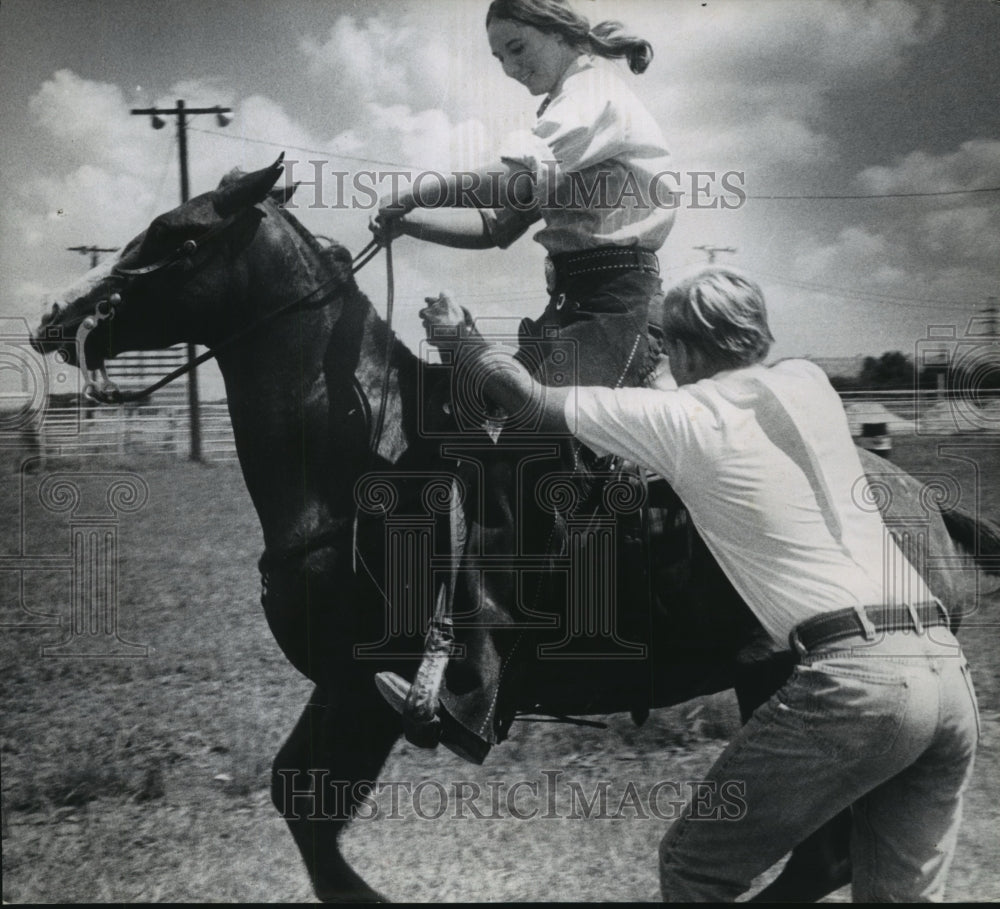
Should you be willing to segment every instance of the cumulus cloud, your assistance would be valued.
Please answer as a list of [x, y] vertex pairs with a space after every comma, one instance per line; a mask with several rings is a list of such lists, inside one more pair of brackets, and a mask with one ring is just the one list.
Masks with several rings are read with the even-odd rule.
[[892, 74], [905, 59], [906, 51], [927, 41], [942, 27], [943, 15], [939, 9], [907, 0], [877, 0], [861, 3], [821, 2], [791, 3], [786, 0], [714, 0], [710, 4], [665, 3], [660, 0], [624, 2], [599, 0], [575, 5], [593, 21], [606, 18], [623, 20], [633, 31], [650, 40], [658, 54], [659, 70], [669, 72], [672, 79], [694, 84], [722, 79], [732, 83], [781, 82], [790, 84], [829, 84], [831, 80], [861, 82]]
[[892, 165], [869, 166], [857, 175], [856, 182], [862, 189], [875, 193], [902, 192], [940, 192], [1000, 186], [1000, 140], [977, 138], [964, 142], [956, 151], [935, 155], [922, 150], [916, 150], [900, 158]]
[[855, 273], [870, 274], [874, 267], [881, 266], [890, 249], [890, 245], [884, 236], [859, 227], [850, 226], [841, 230], [832, 242], [807, 247], [801, 250], [794, 260], [794, 273], [805, 279], [827, 278], [831, 272], [838, 272], [844, 262], [851, 262]]
[[35, 120], [72, 160], [79, 162], [102, 162], [110, 168], [131, 173], [144, 161], [157, 144], [146, 123], [129, 116], [129, 107], [119, 86], [83, 79], [69, 70], [56, 71], [29, 100], [29, 111]]
[[[340, 96], [358, 103], [377, 100], [381, 103], [402, 103], [420, 108], [440, 106], [449, 94], [451, 54], [446, 45], [435, 37], [436, 31], [430, 31], [409, 24], [405, 15], [389, 21], [374, 16], [359, 22], [353, 15], [338, 17], [323, 42], [307, 36], [299, 43], [310, 74], [317, 83], [326, 84]], [[342, 113], [349, 115], [352, 108], [345, 108]], [[337, 116], [335, 107], [330, 115]]]
[[486, 128], [480, 121], [470, 120], [454, 123], [444, 111], [433, 109], [414, 111], [406, 105], [385, 106], [375, 103], [365, 105], [364, 127], [349, 131], [348, 135], [356, 140], [363, 134], [366, 146], [377, 150], [377, 156], [421, 169], [450, 170], [468, 168], [484, 162], [489, 157], [490, 143]]
[[957, 149], [934, 154], [919, 149], [901, 157], [893, 164], [868, 167], [859, 173], [854, 182], [865, 191], [876, 193], [916, 193], [959, 192], [954, 195], [921, 199], [917, 210], [905, 218], [897, 218], [895, 228], [900, 238], [899, 249], [930, 272], [936, 273], [963, 263], [995, 263], [1000, 260], [1000, 212], [989, 194], [964, 194], [957, 191], [1000, 186], [1000, 140], [978, 138], [963, 142]]
[[757, 191], [763, 191], [762, 183], [771, 191], [780, 185], [782, 168], [788, 165], [810, 166], [818, 160], [830, 160], [837, 156], [836, 144], [824, 133], [814, 130], [803, 120], [775, 109], [764, 112], [758, 117], [739, 121], [698, 124], [679, 129], [675, 132], [674, 152], [684, 167], [724, 171], [732, 169], [746, 172], [748, 185]]
[[715, 0], [711, 3], [665, 3], [660, 0], [598, 1], [576, 5], [593, 22], [604, 18], [621, 19], [633, 32], [652, 41], [656, 55], [649, 71], [634, 84], [664, 128], [680, 160], [689, 166], [724, 168], [735, 165], [769, 179], [780, 169], [786, 182], [796, 177], [787, 170], [792, 164], [807, 170], [839, 158], [837, 136], [828, 132], [827, 102], [831, 91], [870, 89], [891, 79], [910, 52], [941, 29], [941, 12], [904, 0], [881, 0], [863, 3]]
[[[52, 155], [54, 166], [36, 169], [30, 177], [18, 183], [3, 213], [5, 303], [14, 311], [33, 312], [39, 286], [58, 287], [66, 284], [85, 267], [85, 262], [65, 248], [78, 245], [120, 246], [146, 226], [153, 216], [178, 204], [177, 150], [172, 120], [161, 130], [151, 130], [148, 118], [132, 116], [123, 91], [117, 86], [83, 78], [68, 70], [60, 70], [42, 84], [28, 102], [29, 111], [42, 133], [42, 142]], [[194, 193], [210, 190], [231, 167], [259, 168], [278, 155], [278, 149], [238, 142], [240, 119], [254, 136], [290, 138], [306, 143], [315, 140], [292, 123], [277, 104], [253, 96], [236, 107], [237, 118], [225, 132], [211, 118], [193, 117], [189, 134], [191, 187]], [[229, 105], [232, 95], [215, 79], [203, 84], [190, 80], [173, 86], [154, 106], [173, 106], [177, 98], [184, 97], [189, 106]], [[205, 129], [222, 132], [223, 138], [205, 134]]]
[[1000, 214], [995, 206], [970, 205], [960, 208], [930, 212], [922, 218], [924, 245], [929, 251], [946, 256], [952, 261], [989, 261], [991, 256], [994, 262], [1000, 259]]

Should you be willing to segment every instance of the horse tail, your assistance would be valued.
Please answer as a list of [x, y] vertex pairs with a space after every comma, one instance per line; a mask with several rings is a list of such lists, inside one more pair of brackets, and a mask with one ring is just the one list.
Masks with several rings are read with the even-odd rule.
[[979, 568], [993, 575], [1000, 575], [1000, 525], [988, 519], [976, 516], [960, 508], [953, 508], [940, 513], [951, 538], [962, 547], [973, 559]]

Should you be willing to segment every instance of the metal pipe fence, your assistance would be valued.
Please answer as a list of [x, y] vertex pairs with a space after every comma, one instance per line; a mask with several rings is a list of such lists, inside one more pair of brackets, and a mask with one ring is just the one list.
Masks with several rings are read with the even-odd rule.
[[[40, 455], [99, 455], [164, 454], [187, 458], [190, 452], [191, 428], [188, 405], [179, 403], [162, 404], [146, 403], [115, 406], [82, 405], [54, 406], [46, 410], [40, 423], [31, 430], [36, 436], [34, 447]], [[236, 460], [236, 447], [227, 406], [223, 403], [200, 405], [201, 447], [202, 459], [209, 461]]]
[[[14, 444], [41, 455], [156, 454], [187, 457], [190, 450], [189, 410], [186, 401], [174, 400], [117, 406], [64, 404], [45, 407], [40, 419], [23, 422]], [[939, 436], [983, 432], [1000, 433], [1000, 391], [986, 390], [973, 393], [930, 391], [843, 392], [841, 396], [852, 435], [865, 444], [866, 437], [916, 435]], [[226, 403], [201, 404], [202, 457], [214, 462], [236, 460], [236, 447]]]

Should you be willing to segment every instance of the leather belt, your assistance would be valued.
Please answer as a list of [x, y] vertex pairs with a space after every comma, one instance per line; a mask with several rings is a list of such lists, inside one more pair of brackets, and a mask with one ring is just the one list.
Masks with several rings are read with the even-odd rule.
[[604, 272], [638, 270], [659, 274], [659, 263], [655, 252], [632, 246], [605, 246], [578, 252], [556, 254], [546, 258], [546, 277], [550, 292], [557, 286], [565, 281], [585, 275], [597, 275]]
[[870, 625], [866, 627], [856, 609], [850, 607], [815, 616], [798, 625], [789, 635], [790, 648], [802, 656], [822, 645], [842, 639], [862, 635], [871, 641], [877, 633], [912, 629], [921, 632], [923, 627], [950, 626], [950, 619], [944, 606], [938, 601], [911, 607], [904, 605], [889, 606], [885, 605], [865, 606], [864, 611]]

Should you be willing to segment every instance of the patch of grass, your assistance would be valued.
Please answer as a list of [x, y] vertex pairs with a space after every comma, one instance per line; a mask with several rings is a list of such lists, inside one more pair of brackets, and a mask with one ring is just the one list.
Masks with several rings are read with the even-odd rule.
[[99, 798], [119, 795], [128, 786], [128, 775], [126, 769], [118, 765], [110, 765], [91, 758], [80, 764], [67, 766], [56, 776], [48, 781], [44, 788], [44, 794], [47, 800], [55, 806], [80, 807]]
[[270, 783], [270, 762], [272, 755], [263, 743], [267, 740], [267, 731], [256, 724], [247, 723], [236, 728], [227, 738], [226, 742], [215, 746], [211, 749], [222, 756], [223, 773], [230, 779], [223, 781], [223, 792], [231, 796], [245, 798], [253, 793], [269, 789]]
[[133, 800], [137, 802], [148, 802], [163, 798], [166, 793], [163, 760], [152, 755], [143, 766], [134, 767], [134, 757], [106, 755], [87, 755], [78, 762], [61, 765], [59, 771], [50, 775], [42, 782], [32, 782], [10, 806], [18, 810], [37, 810], [43, 807], [81, 807], [102, 798]]
[[19, 781], [17, 785], [4, 790], [3, 800], [4, 808], [4, 820], [6, 824], [9, 811], [16, 811], [27, 812], [43, 810], [49, 805], [42, 789], [34, 780], [29, 779], [25, 781]]

